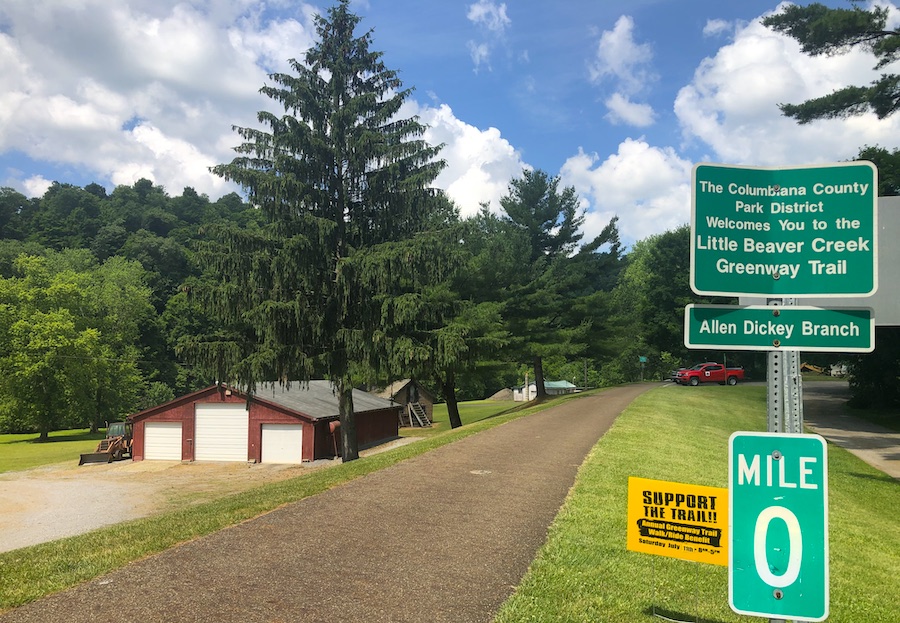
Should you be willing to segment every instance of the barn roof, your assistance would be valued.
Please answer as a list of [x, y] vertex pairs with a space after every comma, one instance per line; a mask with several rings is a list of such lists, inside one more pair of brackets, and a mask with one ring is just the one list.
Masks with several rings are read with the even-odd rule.
[[406, 378], [395, 381], [381, 391], [374, 394], [377, 396], [388, 399], [392, 399], [397, 395], [405, 388], [409, 385], [414, 383], [418, 387], [419, 391], [424, 393], [431, 399], [435, 398], [433, 394], [428, 388], [424, 386], [418, 381], [410, 378]]
[[[259, 385], [254, 394], [254, 398], [302, 415], [313, 420], [339, 417], [338, 399], [329, 380], [312, 380], [307, 383], [299, 381], [292, 381], [289, 388], [273, 383]], [[126, 419], [133, 422], [145, 419], [175, 406], [202, 399], [217, 391], [234, 391], [238, 394], [246, 397], [246, 391], [224, 385], [213, 385], [131, 415]], [[354, 412], [358, 413], [400, 407], [397, 403], [383, 399], [362, 390], [353, 389]]]
[[[304, 414], [316, 419], [335, 417], [339, 415], [338, 399], [331, 382], [326, 380], [312, 380], [307, 383], [297, 381], [291, 382], [289, 388], [277, 384], [257, 387], [254, 397]], [[361, 390], [353, 389], [353, 411], [357, 413], [368, 411], [379, 410], [398, 406], [393, 402]]]

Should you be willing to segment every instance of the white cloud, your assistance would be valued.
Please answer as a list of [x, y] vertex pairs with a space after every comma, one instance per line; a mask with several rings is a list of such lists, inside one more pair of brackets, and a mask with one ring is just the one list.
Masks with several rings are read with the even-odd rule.
[[[294, 17], [263, 18], [259, 2], [211, 0], [183, 3], [176, 0], [134, 0], [128, 4], [92, 0], [34, 5], [30, 0], [5, 0], [0, 12], [4, 28], [0, 36], [0, 78], [5, 86], [0, 94], [0, 151], [16, 150], [33, 159], [77, 166], [101, 182], [130, 183], [143, 175], [178, 193], [185, 184], [215, 195], [225, 184], [207, 171], [208, 165], [233, 158], [230, 147], [240, 142], [231, 125], [255, 125], [256, 112], [272, 104], [257, 92], [267, 80], [267, 71], [286, 69], [288, 57], [300, 58], [314, 38], [309, 5], [291, 6]], [[20, 180], [19, 187], [28, 188], [28, 182]]]
[[703, 35], [709, 37], [716, 37], [724, 34], [730, 31], [733, 27], [730, 22], [720, 19], [709, 19], [703, 29]]
[[490, 71], [490, 46], [486, 43], [479, 44], [470, 40], [467, 44], [476, 72], [483, 66], [487, 67]]
[[762, 26], [758, 19], [736, 30], [734, 42], [721, 48], [714, 57], [705, 59], [696, 70], [692, 82], [680, 90], [674, 104], [686, 142], [690, 144], [700, 141], [714, 151], [712, 157], [721, 162], [769, 166], [813, 163], [851, 159], [864, 144], [892, 147], [900, 145], [900, 116], [878, 121], [871, 113], [845, 119], [825, 120], [803, 125], [781, 115], [778, 103], [797, 103], [826, 94], [848, 85], [866, 85], [879, 76], [872, 68], [875, 61], [872, 55], [856, 50], [844, 55], [813, 57], [801, 53], [797, 42]]
[[470, 39], [467, 44], [474, 65], [476, 74], [482, 67], [492, 70], [490, 59], [494, 47], [504, 43], [506, 30], [511, 26], [512, 22], [506, 14], [506, 3], [496, 4], [488, 0], [480, 0], [476, 3], [468, 6], [467, 19], [477, 27], [487, 36], [487, 40], [476, 41]]
[[25, 192], [23, 194], [30, 197], [36, 197], [43, 196], [51, 186], [52, 182], [39, 175], [34, 175], [22, 181]]
[[581, 150], [564, 164], [560, 175], [564, 185], [573, 187], [586, 204], [585, 238], [590, 239], [598, 234], [613, 216], [619, 216], [619, 230], [624, 243], [629, 244], [655, 233], [675, 228], [688, 222], [690, 217], [690, 180], [692, 163], [681, 157], [671, 148], [661, 148], [652, 146], [642, 139], [627, 139], [619, 145], [618, 151], [603, 160], [596, 154], [588, 154]]
[[476, 214], [483, 202], [490, 202], [494, 211], [499, 210], [499, 199], [507, 193], [509, 181], [521, 175], [526, 166], [520, 155], [495, 127], [481, 130], [456, 118], [449, 106], [423, 107], [413, 102], [407, 102], [406, 107], [401, 111], [401, 115], [418, 115], [422, 123], [429, 126], [424, 137], [431, 145], [445, 144], [440, 156], [447, 161], [447, 166], [434, 183], [436, 187], [444, 189], [452, 200], [456, 203], [464, 217]]
[[467, 19], [475, 24], [484, 28], [493, 33], [501, 34], [511, 25], [511, 21], [507, 16], [505, 3], [496, 4], [488, 0], [479, 0], [479, 2], [468, 6]]
[[595, 58], [589, 65], [590, 78], [595, 83], [611, 76], [626, 93], [633, 94], [642, 91], [647, 84], [655, 81], [657, 77], [650, 67], [653, 55], [651, 45], [637, 43], [634, 38], [634, 20], [629, 16], [620, 16], [612, 31], [604, 31], [600, 37]]
[[652, 107], [646, 104], [641, 104], [633, 102], [626, 96], [619, 93], [615, 93], [604, 102], [610, 112], [605, 117], [612, 123], [616, 125], [623, 124], [639, 127], [646, 127], [652, 125], [654, 121], [655, 115]]
[[134, 153], [140, 157], [137, 162], [109, 162], [112, 181], [116, 184], [132, 184], [142, 177], [164, 185], [173, 192], [179, 192], [186, 186], [192, 186], [199, 192], [214, 196], [219, 196], [227, 192], [230, 187], [224, 180], [209, 174], [208, 168], [218, 162], [213, 155], [203, 153], [194, 145], [186, 141], [166, 135], [163, 131], [151, 124], [142, 123], [136, 126], [130, 133], [133, 140]]

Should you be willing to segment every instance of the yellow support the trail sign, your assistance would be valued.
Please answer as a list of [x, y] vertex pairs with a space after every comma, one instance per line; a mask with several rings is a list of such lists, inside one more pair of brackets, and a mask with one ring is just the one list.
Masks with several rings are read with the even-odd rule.
[[728, 566], [728, 489], [629, 477], [628, 492], [628, 521], [626, 546], [628, 550], [717, 565]]

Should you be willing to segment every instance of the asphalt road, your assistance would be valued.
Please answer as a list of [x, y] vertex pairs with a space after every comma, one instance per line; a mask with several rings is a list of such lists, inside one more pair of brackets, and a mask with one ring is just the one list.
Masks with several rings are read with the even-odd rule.
[[854, 417], [847, 412], [846, 403], [850, 396], [847, 381], [818, 381], [803, 384], [804, 422], [808, 428], [836, 445], [843, 447], [869, 464], [896, 479], [900, 479], [900, 434], [878, 425]]
[[104, 621], [155, 623], [187, 622], [222, 623], [354, 622], [377, 623], [488, 623], [522, 578], [575, 479], [578, 467], [618, 414], [651, 384], [621, 387], [510, 422], [201, 539], [187, 543], [84, 584], [0, 615], [0, 622], [21, 623], [55, 621], [74, 623]]

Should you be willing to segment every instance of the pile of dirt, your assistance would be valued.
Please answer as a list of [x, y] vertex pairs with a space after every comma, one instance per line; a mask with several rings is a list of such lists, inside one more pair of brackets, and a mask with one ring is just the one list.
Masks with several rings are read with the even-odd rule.
[[513, 392], [511, 388], [505, 388], [500, 390], [488, 398], [488, 400], [507, 401], [513, 401]]

